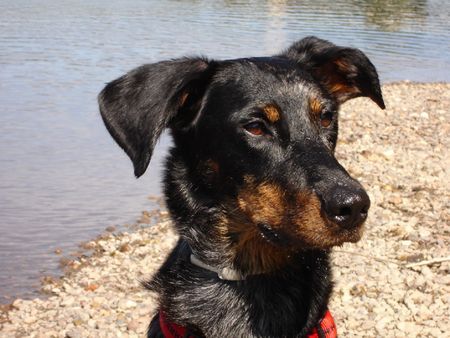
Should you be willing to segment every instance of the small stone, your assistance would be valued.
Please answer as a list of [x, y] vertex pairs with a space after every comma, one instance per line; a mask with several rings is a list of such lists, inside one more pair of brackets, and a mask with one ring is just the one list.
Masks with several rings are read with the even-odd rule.
[[367, 291], [365, 285], [363, 284], [356, 284], [349, 291], [352, 296], [360, 296], [365, 295]]
[[123, 253], [126, 252], [127, 252], [131, 250], [131, 246], [127, 243], [123, 244], [119, 246], [119, 251]]
[[386, 149], [382, 152], [382, 153], [386, 159], [391, 159], [394, 155], [395, 153], [393, 149], [392, 148], [388, 148]]
[[70, 296], [68, 296], [64, 298], [61, 302], [61, 306], [66, 307], [68, 307], [74, 304], [75, 300], [74, 297]]
[[119, 327], [123, 326], [126, 326], [126, 324], [124, 320], [120, 319], [118, 320], [116, 320], [115, 324], [117, 324], [115, 325]]
[[401, 331], [405, 333], [411, 333], [409, 334], [416, 333], [417, 333], [418, 330], [416, 324], [413, 322], [403, 321], [396, 323], [396, 327]]
[[111, 233], [116, 231], [116, 227], [114, 226], [109, 226], [104, 229], [108, 232], [112, 232]]
[[375, 323], [375, 328], [378, 333], [378, 334], [383, 335], [381, 334], [385, 333], [385, 329], [387, 325], [390, 321], [390, 318], [386, 316], [377, 321], [376, 325]]
[[133, 308], [137, 306], [137, 303], [131, 300], [130, 300], [123, 299], [118, 302], [118, 307], [121, 308], [127, 309], [128, 308]]
[[80, 247], [86, 250], [90, 250], [94, 249], [97, 245], [95, 241], [90, 241], [88, 242], [84, 242], [80, 244]]
[[434, 275], [432, 271], [428, 266], [425, 266], [421, 268], [421, 272], [425, 278], [427, 278], [434, 279]]
[[84, 338], [85, 336], [83, 330], [80, 328], [73, 328], [66, 332], [65, 338]]
[[85, 323], [83, 321], [79, 319], [76, 319], [71, 322], [76, 326], [79, 326]]
[[23, 303], [23, 300], [21, 299], [16, 299], [12, 304], [13, 307], [19, 309]]
[[44, 337], [47, 338], [56, 338], [60, 336], [56, 330], [49, 330], [51, 331], [47, 331], [44, 333]]
[[432, 232], [430, 230], [423, 228], [419, 230], [419, 237], [422, 239], [426, 239], [424, 240], [428, 239], [432, 236]]
[[[442, 337], [443, 335], [442, 331], [439, 328], [435, 327], [429, 327], [431, 328], [426, 328], [424, 331], [425, 334], [428, 333], [428, 336], [433, 337]], [[448, 331], [447, 332], [448, 334]]]
[[433, 314], [426, 305], [422, 304], [419, 308], [417, 313], [421, 320], [429, 320], [433, 318]]
[[36, 322], [37, 320], [37, 318], [33, 316], [28, 316], [24, 318], [23, 317], [23, 322], [26, 324], [31, 324]]
[[429, 119], [429, 114], [426, 112], [421, 112], [419, 116], [424, 119]]
[[416, 254], [404, 255], [398, 257], [400, 260], [405, 261], [409, 263], [418, 262], [424, 259], [424, 255], [421, 253], [414, 253]]
[[129, 322], [128, 321], [127, 328], [129, 331], [133, 331], [137, 332], [141, 324], [139, 321], [140, 320], [133, 320]]
[[137, 314], [143, 317], [148, 316], [150, 316], [151, 311], [148, 306], [142, 306], [142, 305], [138, 308], [137, 313]]
[[89, 319], [87, 323], [89, 327], [94, 328], [98, 328], [97, 323], [94, 319]]
[[78, 310], [74, 310], [74, 311], [72, 314], [72, 315], [75, 319], [76, 320], [83, 323], [87, 322], [90, 318], [90, 316], [85, 310], [79, 309]]
[[63, 283], [62, 287], [67, 293], [71, 293], [73, 291], [73, 287], [66, 283]]
[[84, 290], [87, 291], [94, 291], [98, 289], [99, 287], [99, 285], [94, 283], [90, 284], [89, 284], [85, 286]]
[[67, 324], [67, 321], [63, 318], [61, 318], [57, 320], [57, 326], [60, 327], [65, 328]]

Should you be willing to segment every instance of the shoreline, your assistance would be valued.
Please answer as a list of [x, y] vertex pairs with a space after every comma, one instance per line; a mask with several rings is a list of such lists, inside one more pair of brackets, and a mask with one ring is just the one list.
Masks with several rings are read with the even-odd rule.
[[[373, 202], [362, 241], [334, 249], [333, 260], [335, 286], [330, 308], [333, 313], [340, 336], [380, 336], [394, 333], [399, 337], [407, 337], [413, 334], [429, 337], [438, 336], [450, 330], [447, 314], [450, 310], [448, 299], [450, 292], [450, 265], [448, 261], [408, 268], [406, 264], [449, 256], [450, 234], [448, 163], [446, 151], [450, 146], [450, 83], [427, 83], [400, 81], [382, 85], [388, 109], [381, 111], [368, 99], [355, 99], [343, 105], [340, 114], [340, 138], [337, 148], [337, 158], [346, 169], [366, 187]], [[143, 336], [151, 317], [154, 306], [151, 294], [142, 288], [139, 281], [150, 277], [176, 240], [165, 211], [158, 210], [140, 220], [130, 232], [110, 233], [88, 242], [84, 248], [93, 252], [91, 256], [82, 256], [68, 263], [68, 268], [60, 279], [48, 278], [42, 288], [51, 295], [46, 299], [23, 300], [19, 298], [0, 308], [0, 337], [138, 337]]]
[[[67, 259], [62, 268], [64, 274], [59, 277], [47, 277], [42, 280], [39, 292], [43, 297], [28, 300], [17, 298], [9, 304], [4, 304], [0, 314], [0, 337], [9, 337], [14, 334], [18, 337], [34, 337], [33, 330], [28, 331], [24, 327], [36, 324], [40, 318], [27, 317], [28, 312], [36, 314], [36, 309], [51, 315], [59, 308], [70, 311], [69, 320], [55, 325], [59, 329], [52, 331], [45, 331], [35, 337], [118, 337], [116, 329], [125, 327], [127, 331], [135, 331], [129, 337], [138, 337], [144, 334], [150, 319], [148, 316], [154, 309], [152, 295], [141, 286], [141, 282], [149, 278], [154, 271], [161, 265], [170, 248], [175, 245], [177, 237], [170, 227], [171, 222], [166, 211], [158, 209], [151, 212], [143, 212], [139, 221], [129, 227], [131, 231], [108, 232], [100, 234], [96, 239], [79, 244], [83, 251], [73, 259]], [[120, 309], [134, 311], [137, 315], [129, 318], [124, 314], [115, 321], [116, 326], [111, 326], [105, 311], [114, 309], [123, 313]], [[86, 324], [94, 331], [87, 335], [82, 331], [75, 329], [82, 323]], [[100, 323], [94, 318], [99, 310], [104, 321]], [[133, 265], [139, 259], [139, 267], [144, 266], [147, 270], [139, 270], [137, 264]], [[8, 325], [19, 324], [13, 330], [9, 330]], [[127, 295], [119, 299], [118, 292]], [[91, 311], [85, 311], [88, 303]], [[112, 300], [112, 304], [104, 305]], [[96, 330], [101, 330], [104, 335]]]

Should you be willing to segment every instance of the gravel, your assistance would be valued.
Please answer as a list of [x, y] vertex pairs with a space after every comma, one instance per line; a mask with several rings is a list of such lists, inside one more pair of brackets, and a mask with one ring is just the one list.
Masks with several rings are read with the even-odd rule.
[[[446, 150], [450, 148], [450, 84], [441, 83], [427, 84], [403, 82], [385, 85], [383, 89], [387, 110], [381, 111], [369, 99], [355, 99], [342, 106], [340, 121], [340, 140], [337, 150], [337, 157], [353, 176], [359, 179], [367, 189], [373, 202], [363, 239], [358, 244], [346, 244], [334, 250], [333, 256], [335, 288], [330, 306], [341, 337], [450, 337], [450, 267], [449, 158]], [[127, 232], [120, 233], [115, 229], [109, 229], [107, 234], [82, 246], [94, 253], [89, 256], [82, 254], [75, 260], [65, 259], [66, 273], [61, 279], [46, 278], [42, 288], [48, 296], [41, 299], [27, 300], [17, 299], [0, 310], [0, 337], [143, 337], [155, 305], [152, 295], [141, 287], [140, 281], [147, 279], [157, 268], [176, 241], [166, 211], [145, 212], [135, 226]], [[147, 226], [156, 219], [156, 226]]]

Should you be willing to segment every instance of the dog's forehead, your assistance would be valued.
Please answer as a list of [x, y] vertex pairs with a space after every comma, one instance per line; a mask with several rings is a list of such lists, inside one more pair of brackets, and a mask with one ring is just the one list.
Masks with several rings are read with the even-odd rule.
[[249, 84], [254, 85], [258, 82], [264, 84], [266, 88], [272, 83], [281, 82], [287, 84], [314, 84], [315, 82], [310, 73], [293, 62], [285, 58], [273, 57], [261, 57], [259, 58], [246, 58], [226, 61], [225, 64], [226, 76], [222, 77], [222, 80], [227, 80], [244, 84]]
[[239, 99], [243, 106], [255, 106], [274, 103], [287, 112], [291, 111], [310, 110], [311, 101], [326, 106], [333, 104], [329, 99], [320, 86], [314, 79], [311, 74], [294, 63], [286, 59], [274, 57], [269, 57], [265, 58], [254, 58], [240, 59], [228, 61], [226, 66], [216, 79], [216, 83], [226, 90], [220, 94], [236, 99]]

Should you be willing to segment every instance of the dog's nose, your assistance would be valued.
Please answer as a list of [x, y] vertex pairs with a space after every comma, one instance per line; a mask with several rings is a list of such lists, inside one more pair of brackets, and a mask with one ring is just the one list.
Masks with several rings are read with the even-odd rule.
[[370, 201], [369, 197], [365, 191], [361, 189], [357, 189], [340, 186], [333, 189], [331, 192], [327, 194], [327, 198], [323, 198], [325, 212], [328, 218], [333, 222], [346, 229], [351, 229], [360, 226], [366, 219], [370, 205]]

